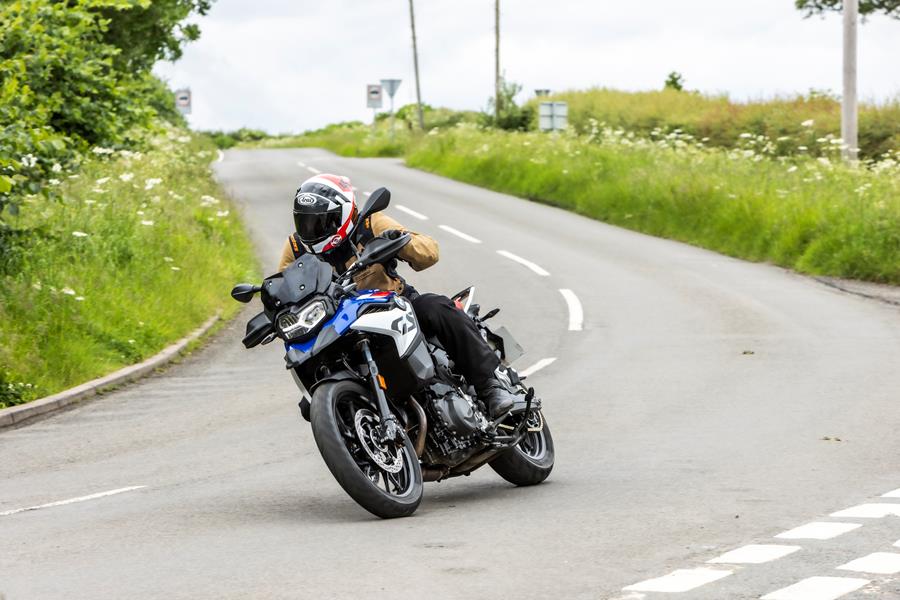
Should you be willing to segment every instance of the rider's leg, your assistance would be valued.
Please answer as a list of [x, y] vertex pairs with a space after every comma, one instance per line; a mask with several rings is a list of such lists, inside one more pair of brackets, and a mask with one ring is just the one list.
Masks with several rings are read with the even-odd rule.
[[421, 294], [412, 300], [413, 307], [425, 335], [437, 337], [462, 375], [475, 386], [479, 396], [485, 403], [493, 416], [498, 416], [509, 410], [513, 403], [513, 397], [497, 379], [496, 371], [501, 363], [489, 345], [485, 342], [473, 321], [448, 298], [437, 294]]

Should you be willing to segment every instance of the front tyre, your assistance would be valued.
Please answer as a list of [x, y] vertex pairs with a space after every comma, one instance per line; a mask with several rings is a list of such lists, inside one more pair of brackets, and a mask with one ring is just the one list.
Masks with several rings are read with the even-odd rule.
[[377, 429], [380, 421], [375, 403], [366, 389], [356, 381], [339, 381], [321, 385], [314, 392], [311, 404], [310, 419], [314, 438], [325, 463], [342, 488], [361, 506], [380, 518], [393, 518], [407, 516], [415, 512], [422, 498], [423, 486], [421, 470], [413, 445], [407, 436], [403, 433], [403, 447], [378, 443]]
[[528, 418], [528, 430], [522, 440], [514, 447], [493, 459], [489, 464], [503, 479], [517, 486], [526, 486], [539, 484], [547, 478], [551, 472], [554, 464], [555, 456], [553, 440], [548, 425], [541, 412], [537, 411], [530, 414]]

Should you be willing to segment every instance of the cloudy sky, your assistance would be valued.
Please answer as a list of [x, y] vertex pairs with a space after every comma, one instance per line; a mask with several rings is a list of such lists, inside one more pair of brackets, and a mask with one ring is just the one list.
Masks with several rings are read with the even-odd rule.
[[[841, 89], [841, 16], [804, 19], [789, 0], [551, 0], [501, 0], [501, 62], [508, 78], [523, 84], [529, 95], [534, 88], [566, 89], [602, 86], [631, 90], [657, 89], [671, 70], [682, 72], [689, 88], [744, 99], [823, 89]], [[415, 100], [407, 0], [217, 0], [210, 14], [199, 21], [203, 31], [201, 40], [189, 46], [178, 64], [162, 63], [156, 69], [173, 87], [190, 86], [194, 95], [193, 127], [204, 129], [232, 129], [247, 125], [273, 132], [302, 131], [337, 121], [372, 118], [365, 106], [365, 85], [386, 77], [404, 80], [395, 98], [398, 106]], [[493, 87], [493, 0], [416, 0], [422, 93], [425, 103], [461, 109], [483, 109]], [[862, 98], [879, 101], [900, 96], [900, 20], [872, 16], [860, 29], [859, 85]]]

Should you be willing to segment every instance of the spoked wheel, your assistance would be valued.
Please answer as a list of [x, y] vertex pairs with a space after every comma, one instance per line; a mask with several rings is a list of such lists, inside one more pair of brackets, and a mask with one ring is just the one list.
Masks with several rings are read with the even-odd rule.
[[401, 444], [381, 441], [380, 420], [374, 403], [364, 387], [353, 381], [341, 381], [322, 385], [316, 389], [311, 405], [311, 424], [315, 440], [322, 456], [332, 474], [345, 491], [364, 508], [379, 517], [386, 518], [408, 516], [416, 510], [422, 498], [423, 486], [420, 466], [412, 444], [404, 432]]
[[527, 432], [520, 442], [514, 447], [504, 452], [488, 463], [501, 477], [517, 486], [525, 486], [539, 484], [548, 477], [554, 465], [555, 455], [553, 439], [546, 421], [540, 411], [532, 411], [527, 418]]

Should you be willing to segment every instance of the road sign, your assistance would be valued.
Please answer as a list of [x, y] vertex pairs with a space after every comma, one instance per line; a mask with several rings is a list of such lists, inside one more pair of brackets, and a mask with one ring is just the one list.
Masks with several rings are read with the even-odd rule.
[[383, 94], [382, 93], [382, 86], [378, 84], [367, 84], [367, 108], [378, 109], [382, 107]]
[[183, 115], [191, 114], [191, 103], [192, 99], [191, 92], [189, 88], [175, 90], [175, 99], [176, 107]]
[[567, 102], [541, 102], [539, 106], [539, 129], [543, 131], [560, 131], [566, 129], [567, 125]]
[[393, 98], [402, 81], [403, 80], [397, 79], [382, 79], [381, 84], [387, 94], [391, 98]]

